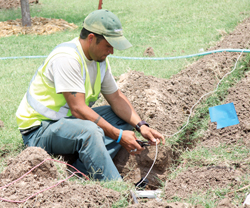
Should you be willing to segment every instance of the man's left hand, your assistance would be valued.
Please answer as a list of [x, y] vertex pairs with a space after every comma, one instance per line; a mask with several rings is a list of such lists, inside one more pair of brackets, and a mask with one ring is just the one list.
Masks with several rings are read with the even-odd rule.
[[163, 145], [164, 143], [165, 145], [165, 140], [162, 134], [161, 134], [157, 131], [145, 125], [142, 125], [140, 128], [141, 134], [144, 138], [148, 140], [150, 145], [155, 145], [157, 142], [157, 146], [161, 141]]

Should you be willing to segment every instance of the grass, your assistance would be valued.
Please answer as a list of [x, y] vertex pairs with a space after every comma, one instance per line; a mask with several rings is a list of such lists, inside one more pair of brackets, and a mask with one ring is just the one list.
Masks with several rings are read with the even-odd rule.
[[[250, 7], [249, 0], [236, 1], [232, 0], [184, 0], [176, 1], [172, 0], [146, 1], [140, 0], [136, 1], [104, 0], [103, 7], [112, 11], [119, 17], [123, 25], [125, 35], [134, 46], [130, 49], [123, 51], [115, 51], [115, 55], [129, 57], [142, 57], [145, 49], [152, 46], [156, 57], [180, 56], [198, 53], [201, 49], [205, 50], [216, 43], [224, 34], [229, 33], [245, 18], [250, 16]], [[30, 6], [31, 16], [39, 16], [49, 18], [61, 18], [78, 26], [76, 30], [68, 30], [49, 35], [21, 35], [0, 38], [0, 57], [21, 56], [46, 55], [59, 43], [70, 40], [79, 35], [83, 20], [89, 12], [97, 9], [98, 1], [77, 0], [73, 1], [60, 0], [56, 1], [39, 0], [40, 4]], [[15, 113], [22, 98], [35, 71], [43, 61], [43, 59], [18, 59], [14, 60], [0, 60], [0, 97], [1, 101], [0, 110], [0, 118], [4, 123], [5, 127], [0, 130], [0, 153], [2, 157], [0, 172], [3, 168], [7, 157], [11, 157], [19, 153], [22, 149], [22, 139], [16, 124]], [[198, 139], [207, 128], [208, 114], [208, 106], [219, 105], [226, 95], [226, 89], [232, 86], [235, 81], [240, 80], [247, 68], [246, 64], [241, 63], [241, 67], [224, 82], [217, 93], [206, 100], [199, 108], [184, 132], [178, 136], [170, 140], [171, 145], [184, 143], [188, 131], [190, 144]], [[114, 76], [118, 76], [130, 70], [142, 71], [147, 75], [164, 78], [169, 78], [197, 59], [177, 59], [169, 61], [141, 60], [129, 60], [109, 58]], [[218, 148], [202, 148], [186, 152], [180, 155], [180, 160], [187, 159], [189, 165], [216, 164], [225, 160], [234, 161], [241, 161], [248, 156], [246, 147], [238, 146], [231, 150], [231, 154], [227, 153], [229, 146], [222, 146]], [[20, 9], [0, 10], [0, 21], [12, 19], [22, 18]], [[209, 201], [209, 194], [205, 196], [194, 196], [190, 200], [193, 204], [205, 201], [205, 207], [214, 207], [216, 203]], [[124, 198], [114, 206], [121, 207], [127, 205]], [[242, 200], [243, 195], [239, 193], [238, 197], [238, 201]], [[115, 185], [111, 185], [112, 189], [119, 188]], [[249, 55], [246, 59], [246, 63], [250, 60]]]

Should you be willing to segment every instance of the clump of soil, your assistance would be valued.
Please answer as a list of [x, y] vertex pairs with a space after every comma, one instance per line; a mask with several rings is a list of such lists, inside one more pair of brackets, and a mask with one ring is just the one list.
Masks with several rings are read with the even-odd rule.
[[152, 57], [156, 55], [155, 54], [154, 51], [152, 47], [148, 47], [144, 52], [143, 55], [146, 56]]
[[72, 23], [68, 23], [68, 22], [62, 19], [57, 19], [38, 17], [32, 17], [31, 19], [32, 25], [29, 27], [25, 26], [24, 28], [22, 25], [22, 19], [10, 20], [4, 22], [0, 22], [0, 37], [5, 37], [13, 35], [19, 36], [18, 35], [32, 34], [39, 35], [46, 35], [50, 34], [67, 29], [76, 29], [77, 27], [76, 25]]
[[[38, 194], [20, 205], [23, 207], [92, 207], [111, 207], [114, 202], [118, 201], [120, 197], [120, 193], [109, 189], [104, 188], [98, 185], [84, 185], [66, 181], [57, 186]], [[55, 165], [51, 160], [47, 160], [24, 178], [7, 187], [0, 189], [0, 197], [6, 199], [14, 201], [21, 201], [33, 195], [58, 183], [57, 178], [59, 174]], [[51, 158], [43, 149], [35, 147], [29, 147], [15, 158], [10, 160], [7, 167], [0, 175], [0, 182], [2, 187], [24, 175], [26, 172], [46, 159]], [[2, 201], [0, 207], [18, 207], [18, 204]]]
[[[20, 0], [0, 0], [0, 9], [9, 9], [16, 8], [21, 6], [20, 4]], [[39, 2], [39, 0], [29, 0], [29, 4], [38, 4]]]

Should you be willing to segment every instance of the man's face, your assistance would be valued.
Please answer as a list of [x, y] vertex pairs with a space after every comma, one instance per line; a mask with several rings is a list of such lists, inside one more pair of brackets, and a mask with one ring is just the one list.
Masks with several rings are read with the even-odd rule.
[[107, 39], [102, 39], [97, 45], [96, 41], [96, 37], [94, 37], [90, 44], [89, 50], [89, 54], [92, 60], [94, 60], [98, 62], [100, 62], [104, 61], [109, 54], [113, 54], [114, 51], [112, 46], [105, 40]]

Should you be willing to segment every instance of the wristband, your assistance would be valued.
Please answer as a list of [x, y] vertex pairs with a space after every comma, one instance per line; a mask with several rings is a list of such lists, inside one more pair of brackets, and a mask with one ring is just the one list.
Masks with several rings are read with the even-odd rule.
[[136, 126], [137, 127], [135, 127], [138, 132], [140, 133], [140, 127], [143, 125], [145, 125], [149, 127], [149, 124], [148, 123], [144, 121], [140, 121]]
[[119, 143], [122, 137], [123, 130], [121, 128], [120, 131], [119, 136], [116, 142], [117, 143]]

